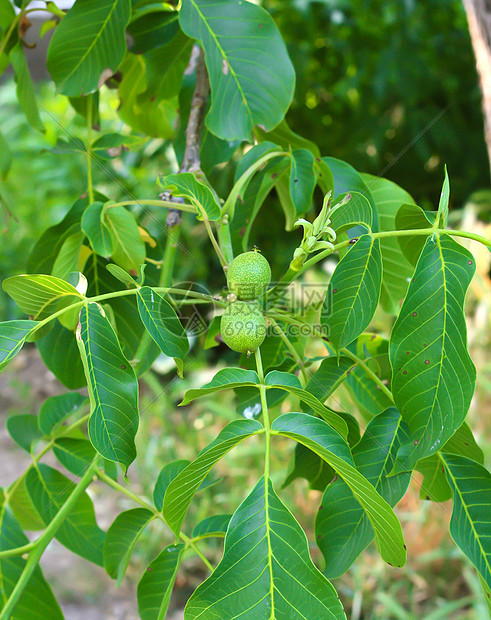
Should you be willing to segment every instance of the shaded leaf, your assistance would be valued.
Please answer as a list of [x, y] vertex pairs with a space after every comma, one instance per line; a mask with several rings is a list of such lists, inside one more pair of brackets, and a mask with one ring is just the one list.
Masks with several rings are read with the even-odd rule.
[[41, 357], [46, 365], [54, 374], [61, 383], [70, 389], [77, 389], [86, 385], [86, 380], [83, 367], [74, 333], [63, 326], [56, 320], [53, 327], [49, 333], [36, 342]]
[[209, 578], [196, 589], [186, 605], [184, 616], [185, 620], [197, 618], [229, 618], [243, 616], [262, 618], [345, 618], [341, 603], [334, 588], [314, 565], [310, 557], [307, 538], [299, 524], [277, 496], [270, 480], [263, 477], [233, 515], [226, 535], [224, 553], [221, 562]]
[[17, 98], [22, 109], [30, 125], [37, 130], [44, 132], [44, 126], [40, 117], [36, 96], [24, 52], [20, 42], [11, 49], [9, 57], [15, 74]]
[[104, 221], [104, 204], [101, 202], [95, 202], [86, 208], [83, 214], [81, 222], [81, 228], [88, 238], [92, 248], [96, 254], [108, 258], [113, 253], [113, 241], [110, 231]]
[[77, 331], [77, 340], [88, 384], [91, 407], [91, 415], [88, 425], [89, 437], [96, 450], [108, 460], [119, 462], [125, 473], [136, 455], [136, 450], [134, 440], [138, 426], [138, 385], [134, 371], [122, 352], [116, 335], [110, 323], [103, 314], [97, 303], [90, 303], [80, 311], [80, 321]]
[[[413, 204], [403, 204], [399, 209], [396, 215], [395, 222], [395, 226], [397, 230], [406, 230], [431, 228], [436, 214], [431, 212], [426, 212], [418, 206]], [[426, 242], [427, 236], [423, 235], [415, 235], [413, 236], [398, 236], [397, 239], [400, 247], [405, 257], [411, 264], [415, 265], [421, 253]]]
[[225, 534], [232, 515], [225, 514], [223, 515], [214, 515], [206, 518], [195, 526], [192, 534], [193, 538], [200, 537], [205, 537]]
[[63, 437], [56, 440], [52, 450], [60, 463], [70, 472], [79, 477], [83, 476], [96, 457], [96, 452], [91, 443], [87, 440], [68, 437]]
[[78, 272], [80, 265], [80, 256], [85, 235], [81, 230], [67, 237], [63, 243], [53, 266], [52, 275], [62, 279], [67, 279], [72, 272]]
[[39, 428], [44, 434], [49, 435], [58, 428], [59, 425], [71, 415], [80, 411], [88, 399], [77, 392], [70, 392], [47, 398], [41, 407], [38, 416], [38, 424]]
[[162, 511], [164, 496], [168, 486], [172, 481], [183, 469], [189, 465], [190, 461], [182, 459], [168, 463], [162, 467], [154, 487], [153, 496], [153, 500], [157, 510]]
[[137, 298], [138, 309], [143, 323], [148, 332], [164, 354], [175, 359], [179, 373], [182, 377], [183, 361], [189, 349], [189, 344], [188, 337], [176, 313], [170, 304], [156, 292], [148, 287], [142, 287], [138, 289]]
[[316, 176], [314, 170], [314, 157], [311, 151], [307, 149], [296, 149], [291, 154], [290, 187], [290, 195], [298, 214], [303, 214], [310, 208], [314, 190], [316, 183]]
[[333, 203], [330, 215], [331, 222], [330, 226], [335, 231], [338, 236], [343, 232], [358, 225], [362, 226], [367, 230], [371, 230], [373, 221], [373, 210], [368, 199], [364, 194], [354, 191], [350, 191], [351, 199], [346, 203], [337, 207], [346, 197], [346, 193], [339, 195]]
[[199, 40], [203, 46], [212, 90], [212, 104], [206, 119], [206, 125], [218, 137], [229, 140], [250, 140], [254, 126], [261, 125], [268, 131], [281, 122], [292, 99], [295, 79], [293, 67], [287, 53], [286, 47], [277, 28], [269, 14], [263, 8], [248, 2], [236, 2], [232, 0], [225, 0], [217, 4], [210, 3], [205, 0], [185, 0], [182, 4], [179, 19], [182, 30], [191, 38]]
[[104, 545], [104, 567], [109, 576], [117, 580], [119, 586], [124, 577], [134, 546], [143, 531], [150, 521], [154, 519], [153, 513], [145, 508], [136, 508], [120, 513], [116, 518], [111, 525], [107, 532]]
[[[103, 557], [102, 553], [105, 535], [96, 522], [93, 504], [87, 493], [83, 493], [58, 529], [55, 536], [59, 542], [72, 552], [98, 565], [103, 566]], [[60, 510], [76, 486], [75, 484], [58, 471], [44, 464], [38, 464], [37, 468], [31, 468], [26, 479], [26, 485], [33, 503], [47, 526]]]
[[111, 257], [113, 261], [128, 271], [138, 273], [140, 265], [144, 263], [146, 255], [145, 245], [141, 237], [137, 223], [133, 215], [123, 207], [111, 207], [110, 205], [106, 207], [104, 215], [104, 221], [110, 233], [112, 241], [112, 250]]
[[466, 346], [466, 325], [463, 312], [464, 297], [475, 270], [474, 260], [471, 254], [447, 235], [429, 237], [419, 260], [403, 306], [392, 331], [389, 350], [390, 360], [393, 369], [392, 390], [396, 405], [411, 431], [411, 439], [399, 450], [398, 461], [403, 468], [412, 469], [418, 459], [429, 456], [439, 450], [461, 425], [467, 413], [474, 390], [476, 373]]
[[169, 545], [150, 563], [139, 582], [137, 590], [138, 608], [141, 620], [158, 620], [165, 618], [176, 576], [181, 560], [185, 548], [185, 544], [180, 543], [175, 545]]
[[9, 417], [6, 421], [6, 428], [15, 443], [30, 453], [34, 443], [38, 441], [43, 437], [43, 433], [39, 430], [38, 425], [37, 416], [29, 414], [17, 414]]
[[[50, 618], [50, 620], [63, 620], [64, 616], [48, 584], [45, 579], [39, 566], [36, 566], [32, 574], [20, 596], [13, 612], [9, 617], [13, 620], [38, 620], [42, 618]], [[17, 521], [6, 506], [3, 491], [0, 491], [0, 548], [4, 551], [29, 544], [29, 539], [25, 535]], [[7, 558], [0, 558], [0, 573], [2, 577], [0, 581], [0, 611], [8, 599], [21, 576], [27, 561], [20, 556], [12, 556]]]

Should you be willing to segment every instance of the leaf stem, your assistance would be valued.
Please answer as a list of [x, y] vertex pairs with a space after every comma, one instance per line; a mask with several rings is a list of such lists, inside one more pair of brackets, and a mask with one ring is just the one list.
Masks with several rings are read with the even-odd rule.
[[192, 213], [197, 214], [196, 209], [191, 205], [180, 203], [161, 200], [143, 199], [141, 200], [129, 200], [112, 203], [107, 205], [106, 209], [110, 209], [115, 207], [131, 205], [138, 205], [153, 206], [169, 208], [176, 210], [188, 212]]
[[340, 351], [345, 355], [354, 361], [357, 365], [361, 367], [364, 371], [377, 385], [384, 394], [394, 403], [394, 399], [392, 393], [385, 385], [376, 374], [375, 372], [371, 370], [364, 360], [359, 357], [346, 348], [342, 348]]
[[92, 95], [89, 95], [87, 102], [87, 145], [86, 149], [87, 165], [87, 187], [89, 202], [91, 205], [94, 201], [93, 181], [92, 176]]
[[302, 359], [299, 354], [282, 329], [278, 324], [274, 318], [268, 317], [283, 342], [299, 367], [302, 375], [303, 385], [304, 388], [308, 381], [308, 375], [306, 370]]
[[98, 465], [98, 458], [87, 469], [85, 473], [60, 510], [49, 524], [44, 532], [37, 540], [34, 547], [30, 552], [22, 573], [4, 606], [0, 614], [0, 620], [6, 620], [10, 618], [15, 607], [26, 586], [41, 558], [44, 551], [55, 535], [70, 511], [72, 510], [75, 503], [85, 491], [92, 481], [93, 477]]
[[[102, 470], [98, 469], [96, 473], [100, 480], [106, 483], [116, 491], [122, 493], [144, 508], [151, 512], [155, 517], [165, 523], [166, 522], [161, 512], [127, 488], [123, 486], [108, 476]], [[181, 541], [185, 542], [186, 546], [192, 548], [202, 560], [209, 570], [213, 572], [214, 568], [199, 549], [197, 547], [194, 540], [190, 538], [182, 532], [179, 534]]]
[[203, 219], [207, 232], [209, 238], [212, 244], [219, 259], [221, 265], [224, 271], [228, 264], [216, 239], [210, 224], [210, 222], [206, 215], [203, 212]]

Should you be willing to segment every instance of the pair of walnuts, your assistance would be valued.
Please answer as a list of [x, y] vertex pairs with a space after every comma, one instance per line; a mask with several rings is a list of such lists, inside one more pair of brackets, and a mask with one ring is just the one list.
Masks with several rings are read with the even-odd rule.
[[230, 302], [221, 318], [221, 331], [223, 340], [232, 350], [243, 353], [249, 353], [254, 351], [263, 343], [266, 333], [266, 325], [257, 300], [267, 289], [271, 280], [271, 269], [267, 260], [258, 251], [251, 251], [240, 254], [232, 261], [227, 272], [227, 284], [230, 293], [236, 296], [237, 300]]

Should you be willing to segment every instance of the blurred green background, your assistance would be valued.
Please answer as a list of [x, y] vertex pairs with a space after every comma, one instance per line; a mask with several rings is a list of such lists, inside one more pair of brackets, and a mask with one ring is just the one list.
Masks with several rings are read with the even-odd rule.
[[[430, 208], [438, 202], [445, 162], [450, 173], [452, 218], [464, 228], [478, 227], [482, 235], [490, 218], [489, 171], [475, 62], [461, 0], [263, 0], [285, 37], [297, 74], [297, 91], [287, 118], [291, 128], [320, 145], [322, 154], [344, 159], [359, 170], [382, 175], [403, 186], [423, 207]], [[86, 186], [86, 167], [83, 153], [58, 151], [59, 140], [85, 136], [85, 123], [49, 83], [37, 82], [45, 135], [29, 127], [16, 101], [14, 83], [8, 79], [0, 84], [0, 128], [12, 152], [12, 168], [0, 181], [1, 216], [0, 279], [24, 271], [30, 248], [46, 227], [60, 220]], [[452, 544], [446, 531], [451, 504], [442, 506], [420, 501], [417, 483], [413, 483], [399, 509], [412, 559], [404, 570], [396, 571], [383, 564], [372, 547], [337, 584], [350, 618], [403, 618], [484, 618], [486, 613], [475, 573]], [[214, 349], [205, 356], [198, 356], [185, 382], [174, 382], [174, 374], [146, 377], [142, 390], [142, 424], [138, 439], [141, 450], [133, 481], [149, 497], [160, 466], [175, 458], [192, 458], [235, 413], [233, 398], [201, 401], [184, 410], [175, 408], [185, 388], [207, 381], [218, 365], [226, 363], [224, 349]], [[176, 158], [168, 142], [150, 138], [140, 149], [126, 152], [101, 167], [94, 166], [95, 187], [112, 199], [157, 197], [157, 176], [175, 169]], [[479, 372], [479, 385], [469, 418], [490, 463], [491, 447], [485, 414], [491, 404], [491, 369], [489, 363], [491, 286], [488, 253], [476, 254], [478, 272], [469, 295], [469, 338]], [[205, 491], [192, 510], [196, 519], [206, 516], [212, 507], [226, 513], [234, 509], [253, 482], [262, 457], [245, 447], [229, 455], [217, 471], [225, 478], [219, 487]], [[47, 376], [31, 348], [4, 376], [4, 413], [36, 413], [41, 399], [60, 388]], [[256, 222], [251, 238], [279, 269], [288, 262], [299, 235], [285, 232], [282, 211], [273, 196]], [[127, 596], [97, 574], [70, 581], [47, 566], [66, 604], [75, 599], [85, 614], [97, 620], [103, 596], [110, 592], [107, 615], [114, 612], [115, 599]], [[180, 255], [175, 280], [191, 279], [218, 291], [223, 284], [218, 264], [194, 218], [185, 218], [182, 240], [202, 265], [199, 271]], [[298, 479], [284, 494], [285, 501], [299, 516], [310, 537], [320, 495]], [[149, 529], [136, 550], [126, 583], [134, 606], [134, 589], [144, 567], [163, 545], [162, 530]], [[128, 132], [116, 113], [117, 97], [105, 87], [100, 105], [103, 131]], [[178, 582], [177, 608], [197, 583], [201, 568], [190, 563]], [[163, 241], [163, 211], [143, 211], [141, 223], [158, 241]], [[101, 523], [128, 506], [123, 499], [106, 500], [107, 490], [100, 487], [96, 503], [111, 501], [99, 508]], [[233, 178], [234, 162], [216, 169], [210, 177], [223, 198]], [[0, 292], [0, 321], [19, 315], [16, 307]], [[288, 463], [292, 447], [286, 444], [274, 455], [278, 472]], [[41, 50], [32, 49], [26, 54], [36, 75]], [[82, 561], [70, 556], [71, 566], [78, 578]], [[8, 459], [15, 464], [18, 450], [9, 443]], [[376, 326], [388, 331], [387, 317], [377, 317]], [[220, 546], [207, 550], [218, 559]], [[118, 617], [133, 618], [133, 608]], [[275, 481], [279, 487], [283, 479], [278, 473]], [[314, 559], [320, 557], [313, 545]]]

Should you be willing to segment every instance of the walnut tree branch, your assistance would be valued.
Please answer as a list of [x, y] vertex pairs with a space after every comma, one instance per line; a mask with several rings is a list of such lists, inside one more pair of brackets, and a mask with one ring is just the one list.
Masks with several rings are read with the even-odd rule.
[[[200, 145], [202, 129], [206, 106], [210, 90], [210, 86], [202, 48], [195, 46], [191, 55], [190, 68], [195, 64], [196, 68], [196, 84], [192, 99], [186, 130], [186, 144], [183, 159], [179, 171], [180, 173], [200, 171]], [[180, 223], [182, 215], [181, 211], [170, 209], [166, 221], [167, 226], [171, 228]]]

